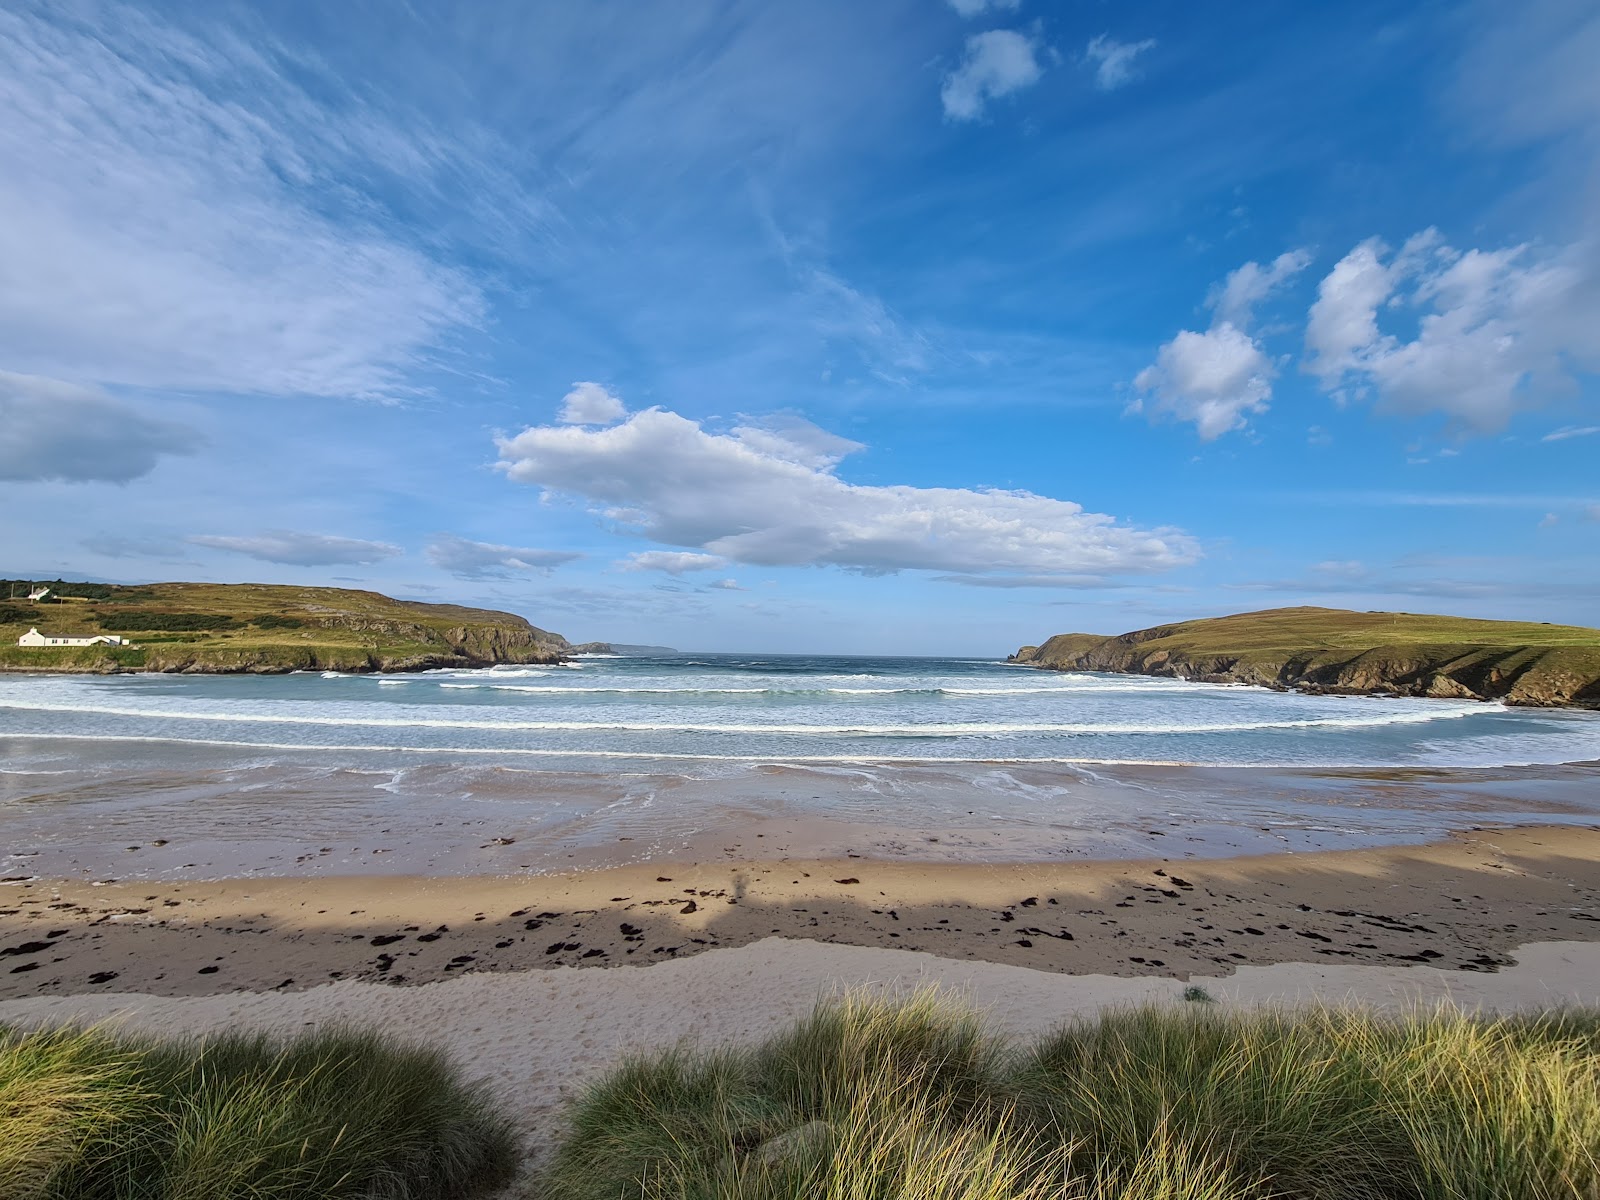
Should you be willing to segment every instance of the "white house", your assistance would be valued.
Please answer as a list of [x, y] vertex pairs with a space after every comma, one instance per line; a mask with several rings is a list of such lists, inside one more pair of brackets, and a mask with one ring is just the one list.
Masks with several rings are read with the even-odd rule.
[[45, 598], [50, 593], [51, 589], [46, 586], [40, 586], [30, 590], [27, 597], [30, 602], [36, 602]]
[[71, 647], [84, 647], [96, 645], [131, 645], [130, 640], [114, 635], [100, 635], [92, 637], [60, 637], [43, 635], [35, 628], [31, 628], [28, 632], [18, 637], [17, 645], [21, 647], [44, 647], [48, 646]]

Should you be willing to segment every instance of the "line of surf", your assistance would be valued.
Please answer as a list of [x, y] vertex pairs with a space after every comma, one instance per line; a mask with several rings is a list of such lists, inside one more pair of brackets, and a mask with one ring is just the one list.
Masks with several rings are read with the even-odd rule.
[[1182, 724], [1164, 723], [1005, 723], [968, 722], [877, 725], [777, 723], [773, 724], [685, 722], [463, 720], [414, 715], [391, 717], [204, 711], [47, 703], [23, 703], [0, 699], [0, 709], [195, 722], [365, 728], [421, 728], [471, 731], [677, 733], [823, 736], [952, 737], [1015, 734], [1100, 735], [1179, 735], [1241, 733], [1275, 729], [1357, 729], [1419, 724], [1465, 717], [1482, 710], [1482, 705], [1363, 716]]

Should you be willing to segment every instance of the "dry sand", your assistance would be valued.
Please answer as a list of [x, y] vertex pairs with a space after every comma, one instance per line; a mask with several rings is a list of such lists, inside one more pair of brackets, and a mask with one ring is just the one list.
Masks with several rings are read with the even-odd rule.
[[340, 979], [416, 986], [460, 975], [572, 966], [624, 967], [740, 946], [773, 937], [906, 950], [1077, 975], [1213, 975], [1234, 967], [1296, 961], [1380, 965], [1425, 963], [1456, 970], [1495, 970], [1525, 941], [1600, 941], [1600, 828], [1539, 827], [1463, 833], [1433, 845], [1212, 860], [966, 865], [845, 860], [650, 865], [557, 876], [449, 878], [386, 877], [115, 884], [15, 881], [0, 889], [0, 998], [116, 990], [161, 995], [198, 995], [230, 991], [301, 990]]
[[[1029, 1035], [1108, 1005], [1180, 999], [1184, 984], [1171, 978], [1051, 974], [1017, 966], [952, 961], [924, 953], [770, 938], [747, 945], [625, 971], [569, 969], [469, 975], [413, 989], [346, 981], [295, 993], [230, 993], [199, 997], [158, 997], [125, 993], [27, 998], [0, 1002], [0, 1021], [22, 1024], [112, 1020], [134, 1029], [167, 1034], [246, 1029], [286, 1033], [329, 1023], [362, 1022], [440, 1046], [461, 1064], [467, 1077], [492, 1085], [520, 1126], [535, 1162], [558, 1132], [560, 1103], [627, 1051], [657, 1049], [687, 1038], [706, 1045], [750, 1042], [789, 1024], [821, 998], [854, 987], [892, 995], [930, 984], [950, 989], [990, 1014], [996, 1029]], [[1194, 978], [1223, 1004], [1359, 1002], [1390, 1009], [1448, 999], [1465, 1007], [1503, 1010], [1600, 1003], [1600, 945], [1550, 941], [1517, 948], [1516, 963], [1492, 974], [1409, 968], [1306, 964], [1241, 968], [1231, 976]]]
[[657, 1048], [689, 1036], [707, 1044], [753, 1040], [801, 1016], [819, 997], [861, 985], [892, 993], [931, 983], [961, 992], [1006, 1031], [1025, 1035], [1109, 1004], [1180, 998], [1186, 978], [1227, 1003], [1355, 1000], [1387, 1007], [1442, 999], [1499, 1009], [1600, 1003], [1600, 829], [1541, 827], [1464, 832], [1434, 845], [1208, 860], [968, 865], [847, 860], [626, 867], [565, 876], [332, 878], [119, 884], [9, 880], [0, 891], [0, 1023], [118, 1019], [135, 1028], [177, 1034], [239, 1027], [287, 1032], [332, 1022], [361, 1021], [439, 1045], [504, 1096], [537, 1155], [554, 1137], [561, 1099], [628, 1050]]

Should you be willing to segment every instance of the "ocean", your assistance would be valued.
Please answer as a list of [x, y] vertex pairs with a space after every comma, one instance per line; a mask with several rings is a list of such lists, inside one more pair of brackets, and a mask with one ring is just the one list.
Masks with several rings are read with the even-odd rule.
[[423, 863], [415, 846], [380, 851], [419, 869], [479, 869], [486, 851], [534, 841], [515, 854], [489, 854], [494, 869], [542, 869], [623, 844], [632, 856], [691, 848], [734, 823], [780, 822], [790, 850], [827, 851], [858, 842], [876, 852], [956, 856], [1143, 851], [1151, 837], [1190, 836], [1204, 853], [1418, 839], [1471, 820], [1568, 819], [1599, 809], [1592, 770], [1556, 766], [1600, 759], [1600, 714], [1436, 700], [1318, 696], [1136, 676], [1057, 674], [986, 659], [687, 654], [661, 657], [584, 657], [556, 667], [516, 666], [392, 675], [176, 676], [0, 676], [0, 840], [63, 848], [66, 817], [82, 850], [152, 837], [151, 821], [194, 830], [216, 860], [255, 837], [301, 847], [372, 827], [398, 843], [404, 831], [505, 828], [499, 847], [437, 832]]

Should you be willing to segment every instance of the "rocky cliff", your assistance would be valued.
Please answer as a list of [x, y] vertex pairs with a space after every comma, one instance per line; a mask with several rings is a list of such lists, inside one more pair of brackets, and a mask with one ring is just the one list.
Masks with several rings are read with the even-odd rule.
[[1600, 629], [1393, 613], [1364, 613], [1310, 607], [1273, 610], [1155, 627], [1109, 637], [1089, 634], [1062, 634], [1012, 655], [1012, 660], [1054, 670], [1130, 673], [1338, 694], [1378, 694], [1502, 701], [1511, 705], [1600, 707]]

